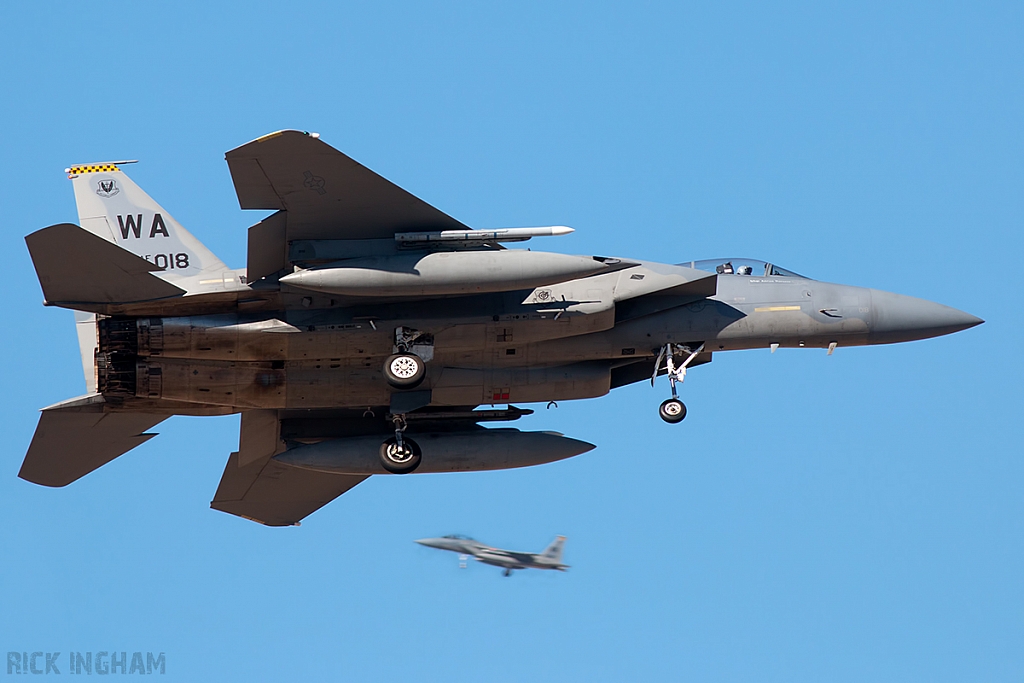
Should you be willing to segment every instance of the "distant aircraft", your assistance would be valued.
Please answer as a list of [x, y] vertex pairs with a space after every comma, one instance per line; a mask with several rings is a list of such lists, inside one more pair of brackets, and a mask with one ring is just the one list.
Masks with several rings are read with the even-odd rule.
[[465, 566], [465, 559], [470, 556], [483, 563], [505, 568], [504, 576], [510, 576], [513, 570], [530, 568], [565, 571], [569, 566], [561, 563], [563, 549], [566, 537], [559, 536], [544, 550], [540, 553], [519, 552], [487, 546], [469, 537], [455, 534], [436, 538], [419, 539], [416, 543], [429, 547], [460, 553], [461, 566]]
[[[68, 485], [155, 436], [149, 429], [173, 415], [212, 416], [241, 413], [239, 447], [228, 459], [211, 507], [271, 526], [292, 525], [373, 475], [497, 470], [552, 462], [590, 451], [594, 445], [553, 432], [484, 428], [481, 423], [514, 421], [533, 412], [513, 405], [600, 397], [621, 386], [666, 376], [671, 394], [659, 407], [661, 420], [678, 424], [687, 414], [676, 388], [687, 372], [725, 351], [787, 347], [817, 349], [897, 343], [949, 334], [983, 322], [971, 314], [922, 299], [810, 279], [762, 260], [731, 258], [666, 263], [508, 248], [504, 244], [572, 232], [564, 226], [472, 230], [308, 133], [281, 130], [225, 154], [241, 208], [276, 211], [248, 229], [248, 260], [245, 268], [229, 268], [123, 172], [124, 161], [74, 165], [66, 170], [77, 201], [79, 223], [48, 226], [25, 237], [47, 305], [74, 309], [87, 394], [45, 407], [18, 476], [53, 488]], [[43, 357], [19, 360], [31, 366], [52, 361]], [[732, 417], [742, 419], [744, 407], [737, 403]]]

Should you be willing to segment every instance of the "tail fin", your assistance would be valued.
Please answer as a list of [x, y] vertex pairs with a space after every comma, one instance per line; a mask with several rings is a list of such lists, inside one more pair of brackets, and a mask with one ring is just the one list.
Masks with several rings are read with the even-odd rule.
[[97, 371], [95, 361], [95, 356], [98, 345], [98, 333], [96, 323], [96, 314], [90, 312], [74, 311], [77, 337], [79, 343], [82, 365], [88, 394], [97, 393], [98, 382]]
[[118, 165], [131, 162], [112, 162], [108, 163], [73, 166], [65, 170], [72, 181], [81, 225], [84, 229], [152, 263], [161, 271], [158, 277], [191, 293], [205, 292], [236, 288], [239, 282], [238, 274], [230, 269], [127, 176]]
[[555, 540], [541, 553], [541, 556], [547, 559], [553, 560], [554, 562], [561, 563], [564, 544], [566, 539], [566, 536], [557, 536]]

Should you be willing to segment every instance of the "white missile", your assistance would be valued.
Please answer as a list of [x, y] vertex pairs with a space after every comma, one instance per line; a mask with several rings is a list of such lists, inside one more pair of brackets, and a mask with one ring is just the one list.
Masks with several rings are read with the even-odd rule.
[[524, 241], [535, 237], [564, 235], [574, 232], [573, 228], [565, 226], [546, 226], [538, 227], [507, 228], [488, 230], [453, 230], [426, 232], [408, 232], [395, 234], [395, 240], [402, 244], [411, 244], [441, 242], [503, 242]]
[[449, 296], [530, 289], [597, 274], [614, 266], [613, 260], [601, 260], [591, 257], [521, 250], [475, 250], [406, 253], [397, 255], [354, 258], [326, 266], [297, 271], [279, 279], [283, 284], [304, 289], [333, 294], [366, 297], [403, 296]]

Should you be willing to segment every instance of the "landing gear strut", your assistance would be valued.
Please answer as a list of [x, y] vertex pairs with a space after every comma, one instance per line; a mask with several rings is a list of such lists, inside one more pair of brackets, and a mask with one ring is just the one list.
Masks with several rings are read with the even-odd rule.
[[[694, 351], [687, 346], [666, 344], [660, 351], [655, 365], [655, 369], [651, 379], [652, 387], [661, 369], [664, 360], [671, 391], [671, 397], [663, 402], [659, 408], [659, 415], [666, 422], [673, 424], [681, 422], [686, 416], [687, 412], [685, 404], [678, 398], [676, 384], [684, 381], [687, 368], [704, 349], [703, 343]], [[686, 358], [680, 365], [676, 366], [675, 361], [676, 352], [688, 354]]]
[[404, 432], [407, 426], [404, 415], [394, 415], [392, 419], [395, 426], [395, 436], [387, 439], [380, 447], [379, 454], [381, 464], [386, 471], [396, 474], [405, 474], [413, 472], [420, 465], [422, 452], [418, 444], [410, 438], [404, 436]]

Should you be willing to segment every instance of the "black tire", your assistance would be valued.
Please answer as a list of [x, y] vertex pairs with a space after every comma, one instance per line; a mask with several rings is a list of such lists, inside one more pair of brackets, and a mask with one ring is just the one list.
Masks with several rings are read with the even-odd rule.
[[396, 474], [407, 474], [412, 472], [421, 464], [421, 449], [417, 443], [407, 437], [403, 437], [404, 452], [399, 451], [396, 437], [391, 437], [382, 444], [379, 451], [380, 461], [386, 471]]
[[384, 364], [383, 372], [389, 384], [395, 388], [408, 389], [418, 386], [423, 380], [425, 375], [425, 362], [414, 354], [395, 354], [388, 357]]
[[666, 422], [672, 424], [678, 423], [685, 419], [687, 412], [685, 405], [679, 400], [675, 398], [670, 398], [663, 402], [659, 408], [659, 416]]

